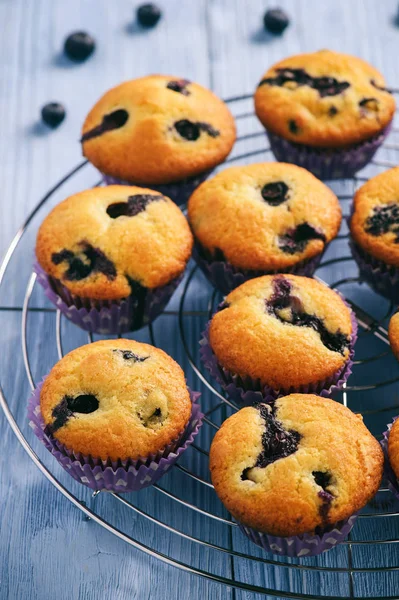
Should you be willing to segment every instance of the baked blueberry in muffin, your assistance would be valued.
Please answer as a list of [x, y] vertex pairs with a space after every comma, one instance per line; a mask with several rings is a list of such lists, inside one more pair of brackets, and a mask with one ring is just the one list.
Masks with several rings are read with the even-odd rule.
[[356, 324], [352, 312], [338, 294], [323, 284], [312, 279], [291, 275], [262, 276], [246, 282], [229, 294], [211, 320], [203, 342], [202, 357], [206, 365], [230, 395], [246, 401], [246, 392], [262, 392], [264, 397], [296, 391], [312, 391], [325, 395], [330, 394], [334, 386], [340, 386], [349, 376], [354, 343], [356, 338]]
[[384, 139], [392, 120], [395, 109], [395, 100], [386, 87], [385, 80], [377, 70], [366, 62], [356, 57], [327, 50], [321, 50], [317, 52], [289, 57], [272, 66], [264, 75], [258, 85], [255, 95], [256, 114], [266, 128], [276, 159], [295, 163], [307, 168], [323, 179], [351, 176], [368, 163]]
[[226, 293], [249, 278], [272, 272], [293, 272], [300, 274], [312, 275], [327, 245], [338, 233], [341, 222], [341, 209], [338, 199], [330, 189], [306, 170], [294, 165], [279, 163], [260, 163], [246, 166], [228, 168], [201, 185], [190, 198], [188, 206], [188, 217], [196, 242], [196, 251], [199, 263], [213, 284]]
[[224, 102], [207, 89], [197, 84], [175, 76], [153, 75], [125, 82], [108, 91], [96, 104], [87, 116], [82, 129], [82, 152], [104, 175], [107, 182], [136, 184], [155, 189], [169, 196], [178, 203], [186, 200], [189, 194], [210, 171], [224, 160], [231, 150], [235, 140], [235, 125], [233, 117]]
[[[93, 331], [109, 327], [116, 333], [141, 327], [160, 313], [176, 287], [190, 257], [193, 240], [187, 221], [178, 207], [168, 198], [153, 190], [124, 186], [109, 186], [84, 191], [68, 198], [53, 209], [39, 229], [36, 246], [36, 255], [50, 295], [54, 302], [54, 291], [62, 299], [66, 315], [85, 328]], [[128, 322], [119, 322], [117, 312], [118, 308], [122, 310], [124, 319], [129, 317]]]
[[226, 420], [216, 434], [210, 449], [210, 470], [215, 491], [224, 505], [239, 523], [243, 532], [267, 550], [282, 554], [296, 555], [317, 554], [341, 541], [349, 531], [342, 525], [375, 495], [381, 481], [383, 466], [383, 454], [378, 443], [364, 425], [361, 418], [339, 403], [312, 395], [294, 394], [277, 399], [272, 405], [262, 404], [244, 408]]
[[359, 266], [361, 277], [371, 285], [374, 290], [399, 303], [399, 167], [395, 167], [370, 179], [355, 193], [350, 226], [352, 241], [352, 253]]

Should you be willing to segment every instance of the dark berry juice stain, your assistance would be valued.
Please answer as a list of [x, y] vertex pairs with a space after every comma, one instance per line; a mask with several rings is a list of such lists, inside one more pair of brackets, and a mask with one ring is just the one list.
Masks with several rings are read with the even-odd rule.
[[266, 202], [272, 206], [277, 206], [288, 200], [288, 195], [289, 189], [287, 185], [281, 181], [280, 181], [267, 184], [262, 188], [261, 193], [262, 197]]
[[331, 117], [335, 116], [338, 112], [338, 109], [334, 106], [333, 105], [329, 107], [328, 114]]
[[219, 136], [220, 132], [212, 127], [210, 124], [203, 122], [193, 122], [187, 119], [183, 119], [178, 121], [173, 125], [181, 137], [189, 141], [196, 141], [200, 136], [202, 131], [203, 132], [207, 133], [209, 136], [214, 138]]
[[79, 244], [82, 248], [81, 252], [77, 253], [64, 249], [57, 253], [52, 253], [52, 262], [56, 265], [66, 262], [68, 267], [64, 274], [64, 278], [70, 281], [79, 281], [84, 279], [93, 273], [102, 273], [110, 280], [114, 280], [117, 274], [114, 263], [108, 259], [104, 253], [99, 249], [84, 241]]
[[68, 396], [64, 396], [59, 404], [53, 409], [52, 414], [54, 418], [53, 423], [48, 425], [47, 428], [50, 433], [54, 433], [59, 429], [66, 424], [69, 419], [76, 413], [87, 414], [94, 412], [99, 408], [99, 402], [95, 395], [88, 394], [84, 394], [76, 397]]
[[[295, 83], [296, 87], [307, 86], [318, 91], [320, 97], [334, 96], [340, 94], [350, 86], [349, 82], [343, 81], [341, 82], [334, 78], [326, 76], [320, 77], [312, 77], [303, 69], [283, 68], [276, 69], [277, 75], [274, 77], [269, 77], [262, 80], [258, 85], [269, 85], [283, 87], [288, 83], [290, 84]], [[291, 84], [287, 89], [292, 89]]]
[[116, 353], [121, 354], [122, 358], [127, 361], [134, 363], [140, 363], [145, 361], [151, 357], [147, 356], [141, 357], [129, 350], [114, 349], [113, 352]]
[[319, 509], [319, 513], [325, 526], [328, 524], [328, 515], [334, 496], [327, 488], [331, 485], [332, 477], [331, 473], [327, 472], [319, 471], [315, 471], [311, 473], [314, 478], [317, 485], [323, 489], [318, 492], [318, 496], [323, 501]]
[[275, 409], [263, 404], [259, 404], [256, 408], [260, 411], [261, 418], [264, 420], [265, 428], [262, 434], [262, 450], [258, 457], [254, 465], [243, 470], [241, 477], [243, 481], [250, 479], [249, 472], [254, 467], [264, 468], [278, 460], [289, 456], [297, 451], [301, 436], [297, 431], [290, 430], [286, 430], [280, 421], [276, 420]]
[[162, 195], [138, 194], [128, 197], [127, 202], [113, 203], [107, 207], [106, 211], [110, 218], [115, 219], [121, 216], [133, 217], [144, 211], [148, 205], [152, 202], [165, 199]]
[[97, 126], [83, 134], [81, 141], [82, 143], [89, 140], [94, 138], [100, 136], [105, 133], [112, 130], [118, 129], [124, 126], [128, 120], [129, 114], [126, 110], [122, 109], [118, 109], [108, 114], [104, 115], [103, 119], [100, 125]]
[[299, 128], [295, 120], [289, 120], [288, 123], [288, 128], [291, 133], [295, 135], [299, 133]]
[[373, 210], [373, 214], [367, 218], [365, 225], [365, 231], [373, 236], [379, 236], [391, 232], [395, 234], [394, 243], [399, 243], [399, 204], [394, 203], [375, 206]]
[[343, 355], [350, 343], [350, 339], [343, 333], [339, 330], [334, 333], [330, 332], [326, 327], [323, 320], [315, 315], [306, 313], [301, 301], [298, 297], [291, 294], [292, 288], [290, 281], [283, 276], [273, 278], [273, 294], [269, 299], [265, 301], [267, 311], [275, 317], [281, 322], [300, 327], [307, 327], [312, 329], [318, 333], [321, 341], [325, 347], [331, 351], [339, 353]]
[[376, 83], [374, 79], [371, 79], [370, 82], [372, 86], [380, 91], [383, 91], [392, 94], [392, 91], [389, 89], [382, 86], [380, 86]]
[[166, 86], [168, 89], [186, 96], [188, 96], [192, 93], [187, 89], [187, 86], [191, 83], [189, 80], [183, 79], [179, 79], [181, 80], [173, 80], [168, 82]]
[[140, 419], [145, 427], [151, 427], [158, 424], [163, 422], [164, 418], [161, 408], [157, 407], [154, 411], [149, 417], [145, 418], [139, 413], [137, 413]]
[[288, 230], [286, 233], [278, 238], [278, 245], [281, 250], [286, 253], [292, 255], [296, 253], [301, 252], [305, 249], [309, 241], [317, 239], [322, 241], [325, 243], [326, 239], [324, 233], [314, 227], [308, 223], [304, 222], [293, 229]]

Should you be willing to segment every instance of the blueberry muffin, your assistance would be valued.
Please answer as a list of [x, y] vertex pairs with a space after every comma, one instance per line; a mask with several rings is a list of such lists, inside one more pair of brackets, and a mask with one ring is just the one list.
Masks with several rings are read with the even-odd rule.
[[349, 529], [342, 526], [375, 495], [381, 482], [383, 467], [383, 454], [379, 444], [366, 428], [360, 415], [356, 415], [339, 403], [312, 395], [293, 394], [276, 400], [272, 406], [265, 404], [244, 408], [226, 420], [216, 434], [210, 449], [210, 468], [213, 485], [221, 501], [241, 526], [242, 531], [267, 550], [283, 554], [317, 554], [342, 541]]
[[399, 360], [399, 312], [397, 312], [390, 318], [389, 329], [389, 340], [392, 351], [396, 358]]
[[206, 365], [231, 396], [245, 400], [245, 392], [263, 392], [264, 397], [297, 391], [310, 391], [324, 395], [329, 395], [335, 386], [341, 386], [350, 374], [356, 333], [356, 322], [350, 309], [337, 293], [321, 283], [312, 279], [293, 275], [276, 275], [257, 278], [243, 284], [228, 295], [211, 320], [203, 341], [202, 356]]
[[369, 180], [355, 193], [350, 224], [352, 253], [359, 267], [361, 276], [367, 282], [378, 292], [399, 304], [399, 167], [395, 167]]
[[81, 143], [84, 156], [104, 174], [107, 182], [136, 184], [155, 189], [169, 196], [178, 203], [185, 201], [189, 194], [210, 171], [224, 160], [231, 150], [236, 136], [234, 120], [226, 104], [209, 90], [195, 83], [172, 76], [152, 75], [122, 83], [109, 91], [95, 104], [83, 123]]
[[350, 177], [369, 162], [388, 132], [395, 110], [395, 100], [387, 88], [383, 76], [372, 66], [357, 57], [327, 50], [321, 50], [317, 52], [293, 56], [273, 65], [262, 77], [255, 94], [255, 107], [257, 116], [267, 131], [273, 151], [277, 159], [295, 163], [305, 167], [323, 179], [345, 177]]
[[191, 196], [188, 206], [188, 217], [196, 242], [196, 255], [200, 265], [213, 284], [225, 294], [248, 279], [272, 272], [292, 272], [311, 276], [319, 262], [327, 244], [337, 235], [341, 222], [341, 209], [338, 199], [330, 189], [306, 170], [293, 165], [281, 163], [261, 163], [228, 168], [201, 185]]
[[106, 489], [112, 491], [124, 492], [142, 489], [155, 482], [168, 471], [192, 442], [201, 425], [200, 406], [194, 402], [199, 395], [187, 388], [183, 371], [166, 353], [149, 345], [126, 339], [116, 339], [96, 342], [73, 350], [55, 365], [43, 383], [36, 388], [29, 402], [28, 413], [33, 431], [68, 473], [80, 482], [95, 490]]
[[179, 437], [185, 429], [191, 414], [191, 402], [183, 371], [165, 352], [149, 345], [126, 339], [100, 341], [80, 347], [68, 354], [55, 365], [44, 382], [40, 396], [40, 409], [48, 432], [69, 450], [105, 460], [116, 460], [137, 459], [160, 452]]
[[[44, 284], [52, 300], [56, 302], [66, 315], [83, 327], [92, 331], [107, 332], [107, 323], [113, 333], [139, 328], [152, 320], [162, 311], [177, 285], [191, 254], [193, 240], [187, 221], [178, 207], [168, 198], [153, 190], [124, 186], [109, 186], [83, 191], [68, 198], [53, 209], [40, 227], [37, 238], [36, 253]], [[117, 309], [122, 312], [118, 321]]]

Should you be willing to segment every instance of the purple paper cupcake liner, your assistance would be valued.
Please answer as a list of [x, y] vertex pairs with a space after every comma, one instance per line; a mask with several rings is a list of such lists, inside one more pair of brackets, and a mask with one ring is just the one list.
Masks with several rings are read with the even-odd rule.
[[311, 534], [306, 533], [299, 536], [282, 537], [274, 536], [264, 533], [255, 530], [242, 524], [238, 524], [241, 531], [245, 535], [253, 542], [268, 552], [279, 555], [294, 557], [309, 557], [318, 555], [331, 549], [343, 542], [352, 529], [356, 521], [357, 515], [355, 514], [347, 520], [336, 524], [323, 532]]
[[287, 140], [267, 130], [266, 132], [269, 140], [272, 152], [278, 161], [292, 163], [305, 168], [316, 176], [321, 179], [334, 179], [349, 178], [353, 177], [355, 173], [366, 166], [371, 160], [388, 135], [391, 128], [392, 123], [390, 123], [377, 135], [365, 141], [348, 148], [328, 149], [319, 148], [298, 144]]
[[144, 188], [148, 188], [170, 198], [178, 205], [186, 203], [188, 199], [195, 189], [209, 177], [213, 170], [210, 170], [195, 177], [185, 179], [175, 183], [154, 185], [155, 184], [146, 184], [130, 182], [119, 178], [106, 175], [102, 173], [104, 183], [107, 185], [123, 185], [136, 186]]
[[388, 486], [391, 491], [396, 497], [399, 501], [399, 480], [396, 476], [390, 464], [388, 453], [388, 442], [391, 429], [394, 423], [399, 417], [395, 417], [390, 424], [387, 425], [387, 430], [383, 434], [383, 438], [380, 442], [382, 449], [383, 449], [385, 461], [384, 462], [384, 476], [387, 480]]
[[394, 266], [385, 263], [367, 253], [362, 249], [351, 239], [349, 243], [353, 258], [358, 265], [361, 279], [368, 283], [376, 292], [391, 300], [397, 304], [399, 303], [399, 269]]
[[198, 433], [202, 423], [203, 414], [197, 401], [201, 393], [189, 390], [192, 403], [192, 413], [184, 431], [180, 437], [169, 444], [162, 451], [137, 460], [130, 459], [113, 461], [109, 459], [105, 461], [68, 450], [65, 446], [58, 441], [52, 435], [47, 433], [44, 421], [40, 409], [40, 393], [44, 380], [35, 389], [28, 402], [28, 416], [30, 424], [35, 434], [61, 465], [75, 480], [94, 490], [106, 490], [120, 493], [125, 492], [137, 491], [153, 484], [157, 481], [168, 471], [191, 444]]
[[241, 270], [235, 267], [226, 261], [219, 261], [206, 258], [200, 245], [197, 243], [194, 248], [193, 257], [201, 270], [213, 286], [226, 295], [234, 289], [249, 280], [261, 276], [281, 273], [299, 275], [307, 277], [312, 277], [319, 265], [323, 255], [327, 247], [318, 255], [308, 260], [300, 262], [293, 266], [282, 270], [269, 271]]
[[143, 297], [139, 298], [133, 295], [118, 301], [101, 301], [84, 298], [71, 294], [67, 288], [59, 281], [47, 275], [37, 262], [34, 265], [34, 271], [37, 275], [37, 280], [43, 288], [46, 296], [68, 319], [86, 331], [103, 335], [112, 334], [120, 334], [139, 329], [155, 320], [163, 311], [177, 287], [182, 279], [183, 274], [164, 286], [145, 290]]
[[262, 387], [260, 380], [255, 380], [250, 377], [242, 377], [229, 371], [220, 365], [210, 345], [209, 336], [210, 320], [202, 336], [200, 342], [200, 357], [205, 367], [226, 392], [229, 397], [241, 406], [249, 406], [261, 402], [273, 402], [276, 398], [295, 393], [314, 394], [324, 397], [329, 397], [337, 391], [341, 390], [352, 372], [354, 352], [354, 348], [357, 338], [357, 322], [354, 314], [347, 303], [343, 300], [350, 310], [352, 329], [349, 357], [345, 364], [330, 377], [320, 381], [304, 385], [276, 390], [267, 385]]

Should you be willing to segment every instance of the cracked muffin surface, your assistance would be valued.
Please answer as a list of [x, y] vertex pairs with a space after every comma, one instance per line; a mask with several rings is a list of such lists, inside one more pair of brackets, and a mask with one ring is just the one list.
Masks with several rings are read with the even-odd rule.
[[243, 408], [225, 421], [215, 436], [210, 449], [210, 471], [215, 491], [224, 505], [238, 521], [259, 531], [278, 536], [291, 536], [322, 529], [348, 518], [363, 507], [376, 493], [382, 478], [383, 454], [379, 444], [366, 428], [361, 418], [339, 403], [312, 395], [293, 394], [276, 400], [272, 407], [265, 404]]
[[125, 339], [100, 341], [77, 348], [68, 354], [55, 365], [44, 382], [40, 396], [41, 412], [48, 432], [70, 450], [101, 459], [123, 460], [129, 458], [136, 459], [158, 452], [180, 436], [188, 422], [191, 412], [191, 402], [183, 371], [177, 363], [163, 351], [147, 344]]
[[349, 55], [327, 50], [321, 50], [317, 52], [292, 56], [275, 64], [263, 75], [255, 93], [255, 109], [258, 117], [267, 130], [295, 143], [325, 148], [342, 148], [360, 143], [377, 135], [391, 122], [395, 109], [395, 100], [386, 87], [385, 80], [379, 71], [362, 59]]
[[165, 184], [193, 177], [211, 169], [224, 160], [232, 148], [236, 135], [235, 122], [226, 104], [209, 90], [195, 83], [173, 76], [151, 75], [122, 83], [105, 93], [88, 114], [82, 129], [82, 152], [99, 170], [107, 175], [138, 183], [151, 184]]
[[209, 343], [220, 366], [243, 379], [248, 377], [276, 390], [290, 390], [290, 388], [323, 381], [333, 376], [347, 364], [351, 353], [353, 329], [350, 310], [338, 294], [323, 284], [309, 278], [284, 274], [264, 276], [248, 281], [237, 288], [226, 297], [221, 309], [212, 318], [209, 328]]
[[235, 267], [252, 270], [275, 270], [289, 267], [320, 254], [328, 243], [337, 235], [341, 222], [341, 209], [337, 197], [327, 186], [303, 168], [288, 164], [271, 162], [226, 169], [199, 186], [190, 198], [188, 206], [188, 216], [194, 235], [201, 247], [217, 258], [221, 256]]
[[83, 191], [68, 198], [56, 206], [44, 220], [39, 230], [36, 245], [36, 253], [38, 261], [47, 274], [59, 280], [73, 294], [94, 299], [110, 300], [128, 297], [136, 285], [151, 289], [165, 285], [182, 274], [191, 254], [193, 239], [189, 226], [181, 210], [168, 198], [152, 190], [131, 186], [108, 186]]

